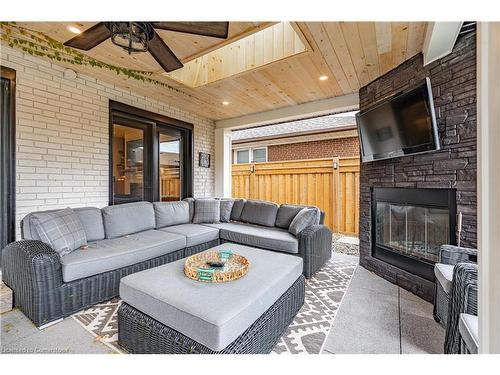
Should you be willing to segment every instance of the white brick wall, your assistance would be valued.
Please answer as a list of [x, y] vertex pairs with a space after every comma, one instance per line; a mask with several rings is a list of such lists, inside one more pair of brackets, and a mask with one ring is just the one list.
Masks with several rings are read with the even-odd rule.
[[[18, 223], [27, 212], [65, 207], [92, 206], [102, 207], [108, 204], [108, 104], [110, 99], [192, 123], [194, 124], [194, 150], [195, 154], [194, 187], [195, 196], [214, 196], [214, 166], [209, 169], [198, 168], [198, 153], [202, 151], [211, 153], [213, 164], [215, 135], [213, 121], [170, 106], [153, 98], [149, 98], [81, 74], [74, 81], [63, 78], [65, 68], [2, 45], [1, 50], [1, 65], [15, 69], [17, 77], [16, 114], [16, 169], [16, 219]], [[19, 238], [19, 223], [16, 234]]]

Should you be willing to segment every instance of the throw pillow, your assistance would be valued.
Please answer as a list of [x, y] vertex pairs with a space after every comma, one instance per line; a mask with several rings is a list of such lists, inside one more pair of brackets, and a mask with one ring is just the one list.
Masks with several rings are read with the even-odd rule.
[[231, 214], [231, 220], [236, 221], [240, 221], [241, 219], [241, 214], [245, 204], [246, 200], [244, 199], [235, 199], [234, 201], [233, 208]]
[[194, 203], [194, 212], [193, 223], [220, 223], [220, 201], [213, 199], [196, 199]]
[[32, 219], [38, 233], [42, 241], [52, 247], [58, 253], [63, 256], [83, 246], [87, 245], [87, 241], [85, 232], [80, 220], [74, 211], [69, 207], [62, 210], [51, 212], [46, 212], [34, 213]]
[[301, 232], [308, 227], [312, 225], [319, 224], [320, 213], [318, 208], [310, 208], [306, 207], [301, 210], [295, 217], [292, 221], [289, 228], [289, 232], [297, 236]]
[[220, 222], [227, 223], [231, 221], [231, 214], [234, 203], [234, 200], [226, 199], [221, 199], [220, 202]]

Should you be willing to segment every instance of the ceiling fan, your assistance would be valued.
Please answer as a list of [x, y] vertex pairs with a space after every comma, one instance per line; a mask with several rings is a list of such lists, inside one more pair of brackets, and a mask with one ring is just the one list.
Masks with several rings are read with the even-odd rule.
[[110, 38], [113, 43], [127, 51], [129, 54], [137, 52], [149, 52], [167, 73], [183, 67], [182, 63], [165, 43], [155, 30], [158, 29], [226, 39], [228, 35], [229, 22], [100, 22], [86, 30], [77, 36], [65, 42], [65, 46], [87, 51], [91, 49]]

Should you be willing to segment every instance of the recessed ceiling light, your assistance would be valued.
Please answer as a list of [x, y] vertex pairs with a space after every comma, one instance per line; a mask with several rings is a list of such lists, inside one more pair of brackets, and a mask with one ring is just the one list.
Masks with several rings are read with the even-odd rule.
[[228, 101], [224, 101], [223, 100], [222, 105], [226, 106], [230, 104]]
[[80, 34], [81, 32], [82, 31], [78, 28], [74, 26], [68, 26], [67, 29], [71, 32], [75, 34]]
[[324, 75], [320, 76], [319, 79], [320, 81], [324, 81], [328, 79], [328, 76]]

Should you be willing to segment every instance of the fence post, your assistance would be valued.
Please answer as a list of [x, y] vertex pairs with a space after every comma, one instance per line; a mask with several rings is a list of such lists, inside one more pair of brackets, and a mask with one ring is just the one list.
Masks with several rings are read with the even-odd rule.
[[340, 208], [340, 201], [339, 178], [339, 174], [340, 166], [338, 157], [334, 157], [332, 161], [332, 187], [333, 191], [332, 196], [332, 206], [331, 210], [332, 218], [332, 230], [334, 233], [339, 232], [340, 220], [339, 212]]

